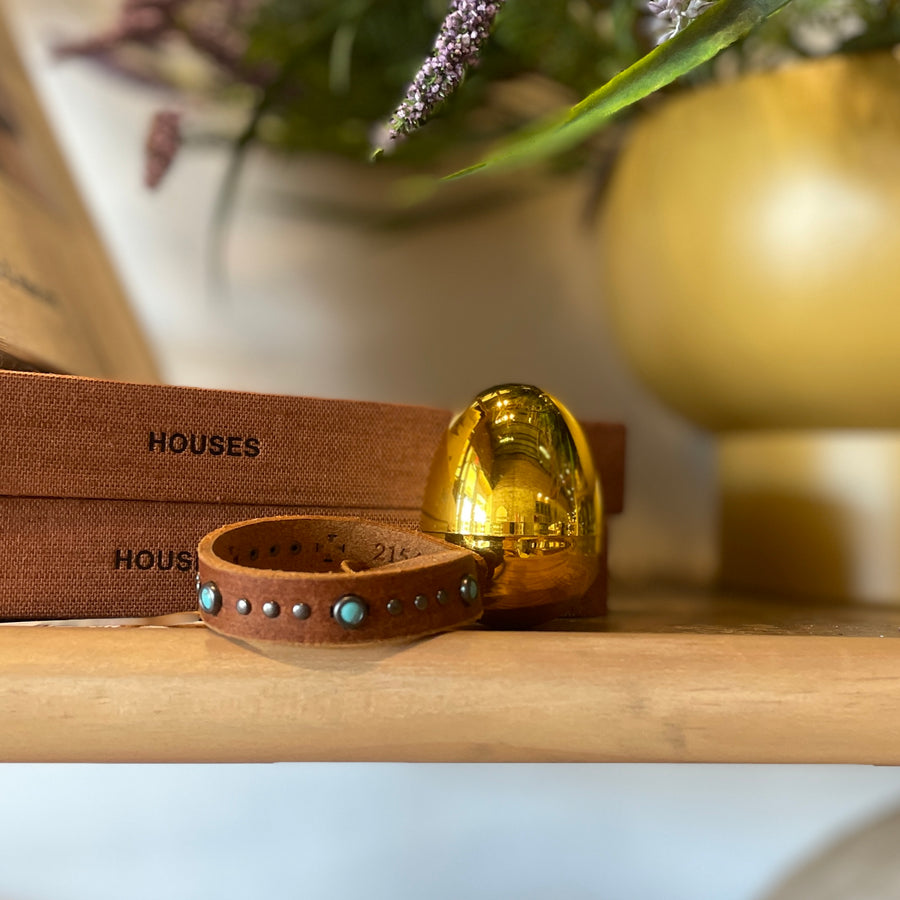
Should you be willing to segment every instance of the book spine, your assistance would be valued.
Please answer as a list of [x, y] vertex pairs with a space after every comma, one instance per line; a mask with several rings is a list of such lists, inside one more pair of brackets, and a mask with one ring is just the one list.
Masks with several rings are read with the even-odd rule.
[[0, 2], [0, 341], [13, 357], [43, 371], [65, 371], [100, 376], [155, 380], [157, 371], [118, 280], [41, 108], [40, 101], [19, 58]]
[[57, 375], [0, 372], [0, 495], [309, 506], [418, 509], [433, 452], [449, 420], [448, 412], [419, 407], [129, 383]]
[[[422, 407], [117, 382], [23, 372], [0, 372], [0, 495], [211, 503], [256, 504], [418, 510], [432, 460], [451, 417], [446, 411]], [[585, 427], [603, 483], [608, 514], [620, 510], [624, 464], [624, 428], [596, 422]]]
[[[195, 608], [196, 547], [203, 535], [227, 523], [268, 515], [336, 514], [333, 509], [312, 506], [298, 507], [134, 501], [0, 497], [0, 619], [65, 618], [160, 615]], [[405, 510], [341, 509], [340, 515], [357, 515], [404, 527], [417, 527], [417, 515]]]

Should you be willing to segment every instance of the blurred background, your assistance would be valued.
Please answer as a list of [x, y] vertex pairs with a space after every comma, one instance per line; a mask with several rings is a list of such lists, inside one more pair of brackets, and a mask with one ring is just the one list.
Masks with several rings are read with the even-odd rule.
[[[582, 226], [585, 184], [570, 180], [469, 220], [451, 218], [402, 236], [297, 213], [298, 201], [326, 176], [315, 166], [299, 171], [265, 158], [250, 158], [226, 239], [224, 278], [210, 275], [210, 226], [228, 152], [214, 141], [185, 155], [157, 194], [142, 187], [142, 149], [148, 117], [162, 102], [158, 89], [109, 77], [84, 60], [54, 62], [49, 48], [107, 21], [114, 4], [105, 0], [6, 0], [22, 53], [168, 382], [462, 408], [477, 391], [497, 382], [524, 380], [554, 391], [579, 416], [624, 421], [630, 430], [627, 512], [614, 526], [612, 576], [619, 585], [658, 581], [708, 583], [714, 568], [714, 457], [709, 437], [665, 409], [636, 382], [619, 356], [596, 286], [596, 233]], [[859, 767], [534, 765], [284, 765], [263, 766], [2, 766], [0, 772], [0, 897], [6, 900], [102, 900], [106, 898], [284, 896], [395, 898], [460, 897], [753, 900], [822, 844], [900, 803], [900, 771]]]

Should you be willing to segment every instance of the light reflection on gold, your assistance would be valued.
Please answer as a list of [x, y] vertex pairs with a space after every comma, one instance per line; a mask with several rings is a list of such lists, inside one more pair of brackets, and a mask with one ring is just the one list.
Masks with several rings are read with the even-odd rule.
[[497, 623], [538, 621], [558, 614], [586, 592], [598, 575], [602, 533], [602, 510], [599, 485], [589, 448], [577, 422], [553, 397], [531, 386], [506, 385], [484, 392], [453, 422], [435, 459], [423, 503], [422, 530], [480, 552], [494, 571], [486, 603], [486, 620]]

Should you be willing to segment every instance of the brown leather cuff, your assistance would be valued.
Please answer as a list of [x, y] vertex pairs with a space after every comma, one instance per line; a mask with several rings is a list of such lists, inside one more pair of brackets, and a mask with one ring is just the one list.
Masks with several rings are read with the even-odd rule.
[[308, 516], [290, 516], [248, 520], [221, 528], [204, 537], [198, 548], [198, 596], [201, 618], [216, 632], [250, 641], [264, 640], [314, 645], [354, 645], [418, 638], [472, 623], [481, 616], [485, 566], [477, 555], [452, 544], [424, 535], [357, 519]]

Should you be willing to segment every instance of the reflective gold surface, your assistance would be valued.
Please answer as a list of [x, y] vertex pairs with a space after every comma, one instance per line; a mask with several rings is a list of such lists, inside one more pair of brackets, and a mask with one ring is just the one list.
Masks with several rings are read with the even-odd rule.
[[532, 386], [506, 385], [483, 391], [453, 423], [435, 457], [423, 503], [422, 530], [481, 553], [492, 569], [492, 579], [485, 603], [488, 624], [531, 624], [559, 614], [589, 589], [599, 573], [603, 519], [600, 491], [590, 449], [576, 420], [550, 395]]
[[[869, 54], [838, 54], [681, 92], [636, 121], [604, 195], [602, 297], [609, 304], [619, 340], [638, 373], [661, 398], [697, 424], [716, 432], [773, 429], [900, 428], [900, 304], [896, 298], [900, 267], [900, 168], [891, 149], [900, 145], [900, 65], [889, 51]], [[648, 256], [647, 235], [654, 234], [652, 260]]]
[[[645, 383], [683, 416], [716, 433], [720, 583], [730, 589], [900, 605], [900, 177], [894, 148], [900, 146], [900, 65], [891, 50], [862, 54], [838, 54], [681, 92], [636, 121], [604, 194], [601, 291], [624, 351]], [[654, 251], [649, 260], [647, 237], [652, 232]]]

